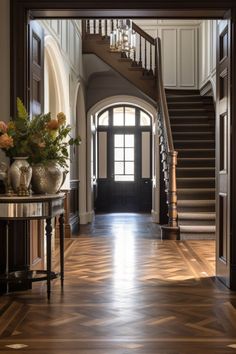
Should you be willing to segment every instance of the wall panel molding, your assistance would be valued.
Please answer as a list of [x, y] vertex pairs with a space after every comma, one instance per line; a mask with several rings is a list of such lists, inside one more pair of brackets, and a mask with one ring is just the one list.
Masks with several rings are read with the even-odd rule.
[[197, 56], [197, 32], [195, 28], [180, 28], [178, 31], [178, 45], [179, 49], [178, 54], [178, 85], [183, 88], [187, 88], [189, 87], [194, 88], [198, 88], [198, 80], [197, 76], [198, 74], [197, 61], [198, 63]]

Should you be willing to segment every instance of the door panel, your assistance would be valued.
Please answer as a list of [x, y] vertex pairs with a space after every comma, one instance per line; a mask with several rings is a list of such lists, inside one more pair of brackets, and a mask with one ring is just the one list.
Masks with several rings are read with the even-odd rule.
[[44, 104], [44, 32], [41, 26], [35, 21], [30, 21], [29, 28], [29, 45], [30, 43], [29, 53], [30, 83], [29, 82], [30, 90], [30, 111], [31, 115], [39, 114], [43, 112]]
[[230, 73], [231, 69], [230, 64], [230, 24], [230, 20], [226, 20], [218, 21], [217, 44], [217, 90], [216, 125], [216, 216], [216, 238], [217, 242], [216, 265], [216, 271], [217, 277], [223, 281], [228, 286], [230, 286], [230, 201], [230, 126], [231, 122], [230, 99], [230, 92], [231, 78]]
[[[35, 21], [30, 21], [29, 28], [29, 59], [30, 75], [29, 79], [30, 95], [30, 110], [31, 116], [42, 113], [44, 108], [44, 32], [41, 26]], [[30, 230], [30, 265], [32, 269], [39, 269], [44, 267], [44, 222], [35, 220], [30, 222], [29, 228]]]
[[107, 111], [101, 113], [97, 121], [99, 122], [97, 135], [98, 139], [98, 154], [97, 158], [98, 164], [98, 179], [96, 204], [96, 211], [103, 211], [124, 212], [131, 211], [136, 212], [143, 211], [150, 212], [152, 203], [152, 185], [151, 176], [152, 160], [151, 156], [152, 150], [151, 118], [148, 114], [134, 107], [128, 106], [121, 106], [108, 109]]

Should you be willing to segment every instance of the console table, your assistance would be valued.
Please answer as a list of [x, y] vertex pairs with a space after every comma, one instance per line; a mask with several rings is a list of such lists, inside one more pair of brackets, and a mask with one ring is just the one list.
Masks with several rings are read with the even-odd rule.
[[[9, 283], [14, 282], [22, 282], [27, 280], [32, 282], [45, 280], [47, 283], [47, 293], [48, 299], [50, 299], [51, 287], [51, 280], [59, 276], [59, 274], [52, 271], [51, 267], [52, 259], [52, 250], [51, 246], [52, 230], [52, 225], [51, 221], [54, 216], [59, 216], [59, 226], [60, 248], [60, 271], [61, 287], [63, 287], [64, 273], [64, 196], [63, 192], [58, 194], [49, 195], [35, 195], [28, 197], [10, 196], [0, 195], [0, 220], [5, 221], [6, 223], [6, 255], [5, 274], [0, 275], [0, 280], [6, 283], [8, 293], [9, 287]], [[28, 267], [28, 270], [24, 271], [9, 272], [9, 222], [16, 220], [33, 220], [36, 219], [46, 219], [46, 225], [45, 229], [46, 239], [46, 248], [47, 270], [39, 270], [31, 271]]]

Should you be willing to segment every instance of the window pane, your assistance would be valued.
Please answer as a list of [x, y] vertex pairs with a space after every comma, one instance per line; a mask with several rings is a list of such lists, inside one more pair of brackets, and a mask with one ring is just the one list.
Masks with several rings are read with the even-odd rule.
[[107, 178], [107, 132], [99, 132], [98, 135], [98, 177], [101, 178]]
[[125, 146], [128, 147], [134, 147], [134, 135], [132, 134], [126, 134], [125, 137]]
[[122, 107], [117, 107], [119, 108], [114, 108], [113, 111], [113, 125], [116, 126], [123, 126], [124, 124], [124, 108]]
[[99, 118], [99, 123], [97, 123], [101, 126], [108, 126], [109, 124], [109, 120], [108, 111], [104, 112]]
[[142, 160], [141, 169], [141, 174], [142, 178], [150, 178], [150, 174], [151, 160], [150, 162], [151, 157], [150, 142], [151, 137], [151, 133], [149, 132], [142, 132], [141, 139], [141, 162]]
[[144, 112], [142, 111], [140, 111], [140, 126], [150, 126], [151, 122], [150, 116]]
[[134, 175], [115, 175], [115, 181], [122, 181], [120, 182], [127, 181], [134, 181]]
[[134, 174], [134, 162], [125, 162], [125, 174]]
[[135, 126], [135, 108], [125, 107], [125, 126]]
[[125, 160], [134, 161], [134, 148], [126, 148], [125, 151]]
[[122, 148], [115, 148], [115, 160], [122, 161], [124, 160], [124, 149]]
[[122, 134], [115, 134], [115, 138], [114, 145], [116, 147], [123, 147], [124, 145], [124, 135]]
[[115, 174], [124, 174], [124, 163], [122, 162], [115, 162]]

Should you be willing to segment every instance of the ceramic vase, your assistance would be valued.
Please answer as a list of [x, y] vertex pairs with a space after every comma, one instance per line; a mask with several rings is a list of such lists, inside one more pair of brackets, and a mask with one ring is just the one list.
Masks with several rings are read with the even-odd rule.
[[27, 162], [28, 157], [13, 157], [14, 161], [11, 165], [9, 169], [9, 174], [11, 185], [15, 193], [18, 193], [20, 185], [24, 185], [25, 188], [28, 189], [31, 181], [32, 175], [32, 168], [28, 162], [28, 160]]
[[65, 179], [66, 173], [57, 162], [53, 161], [46, 161], [48, 162], [34, 164], [32, 167], [32, 189], [34, 193], [39, 194], [54, 194], [58, 192], [63, 184]]

